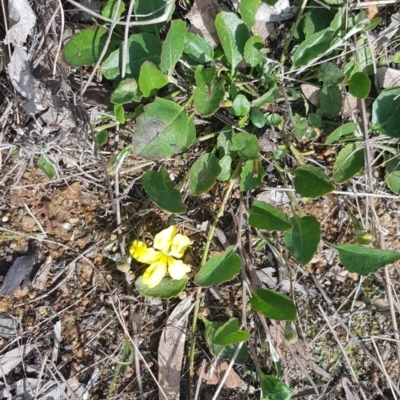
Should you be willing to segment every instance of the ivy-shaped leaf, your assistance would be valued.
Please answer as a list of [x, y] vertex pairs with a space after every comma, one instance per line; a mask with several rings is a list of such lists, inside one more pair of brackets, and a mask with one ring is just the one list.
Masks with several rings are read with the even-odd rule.
[[294, 185], [296, 192], [305, 197], [314, 198], [325, 195], [325, 194], [330, 192], [335, 188], [329, 181], [327, 176], [323, 172], [316, 168], [310, 165], [306, 165], [298, 168], [295, 171], [295, 176]]
[[164, 167], [160, 172], [152, 170], [149, 170], [143, 175], [142, 180], [143, 186], [149, 198], [161, 208], [171, 213], [182, 213], [186, 211], [186, 207], [182, 204], [182, 198], [180, 192], [175, 187], [174, 183], [170, 178]]
[[250, 226], [261, 229], [269, 230], [284, 231], [291, 229], [293, 227], [287, 216], [284, 212], [277, 208], [269, 204], [265, 203], [261, 201], [255, 201], [252, 206], [250, 210], [250, 214], [249, 221]]
[[162, 73], [153, 63], [147, 61], [140, 67], [139, 83], [140, 89], [145, 97], [150, 97], [152, 92], [163, 87], [167, 85], [169, 81], [167, 76]]
[[241, 261], [237, 254], [235, 253], [234, 246], [229, 246], [226, 250], [224, 254], [215, 256], [210, 259], [201, 267], [194, 280], [197, 285], [204, 287], [217, 286], [224, 282], [231, 280], [239, 271], [241, 267]]
[[[132, 34], [128, 40], [128, 48], [126, 62], [126, 78], [131, 77], [138, 79], [139, 77], [140, 68], [145, 61], [151, 61], [154, 65], [159, 65], [162, 45], [160, 39], [154, 35], [146, 32], [136, 34]], [[114, 51], [106, 58], [101, 67], [101, 71], [104, 77], [111, 80], [120, 78], [121, 63], [122, 57], [122, 45], [119, 49]]]
[[321, 233], [320, 224], [314, 217], [310, 216], [300, 217], [295, 215], [290, 219], [293, 225], [293, 229], [284, 233], [285, 243], [286, 247], [299, 263], [303, 265], [307, 264], [312, 258], [317, 250], [320, 240]]
[[156, 98], [154, 102], [146, 106], [144, 112], [137, 119], [135, 132], [133, 139], [134, 152], [138, 155], [147, 159], [161, 159], [179, 153], [188, 149], [195, 139], [195, 127], [191, 118], [187, 116], [185, 109], [175, 102], [166, 99]]
[[268, 317], [268, 318], [281, 321], [281, 320], [294, 321], [296, 318], [296, 308], [294, 304], [289, 297], [278, 292], [272, 290], [262, 289], [257, 289], [253, 291], [253, 295], [251, 299], [251, 307], [256, 311]]
[[340, 151], [336, 158], [333, 168], [333, 180], [337, 183], [344, 183], [350, 179], [361, 170], [364, 166], [364, 150], [359, 143], [349, 143]]
[[300, 44], [296, 50], [293, 56], [293, 63], [294, 67], [297, 67], [305, 65], [310, 61], [327, 51], [331, 45], [332, 40], [334, 32], [334, 30], [330, 28], [327, 28], [314, 34], [309, 37]]
[[398, 119], [400, 112], [400, 87], [394, 87], [382, 91], [373, 103], [372, 114], [372, 129], [380, 132], [383, 134], [393, 138], [400, 138], [400, 125]]
[[340, 245], [334, 246], [338, 251], [340, 261], [348, 271], [358, 273], [364, 276], [375, 272], [379, 269], [389, 264], [392, 264], [400, 259], [400, 253], [393, 251], [388, 251], [370, 248], [367, 247], [349, 244], [344, 244]]
[[221, 171], [221, 168], [218, 161], [213, 153], [205, 153], [198, 158], [195, 162], [190, 169], [189, 174], [190, 180], [189, 189], [191, 193], [195, 195], [199, 195], [207, 191], [213, 186]]
[[202, 64], [213, 61], [214, 57], [214, 52], [212, 47], [209, 42], [197, 34], [192, 34], [194, 33], [187, 32], [185, 36], [184, 43], [184, 52], [192, 59], [196, 62]]
[[[99, 58], [100, 55], [103, 50], [107, 40], [108, 33], [107, 29], [102, 26], [98, 26], [85, 29], [72, 37], [64, 47], [64, 59], [67, 64], [73, 67], [78, 67], [95, 64]], [[117, 47], [120, 41], [112, 35], [111, 41], [108, 46], [106, 57]]]

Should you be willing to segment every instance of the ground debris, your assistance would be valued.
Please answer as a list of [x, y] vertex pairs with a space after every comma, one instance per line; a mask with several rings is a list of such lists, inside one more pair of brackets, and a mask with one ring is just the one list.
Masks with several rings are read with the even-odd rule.
[[4, 279], [3, 284], [0, 289], [0, 294], [7, 296], [12, 296], [13, 294], [20, 286], [29, 275], [33, 268], [37, 260], [37, 253], [33, 253], [28, 255], [24, 255], [16, 258], [13, 264], [7, 273]]

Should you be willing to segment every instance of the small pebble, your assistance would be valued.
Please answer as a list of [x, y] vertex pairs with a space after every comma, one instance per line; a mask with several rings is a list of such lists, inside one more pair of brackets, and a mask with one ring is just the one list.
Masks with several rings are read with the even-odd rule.
[[61, 225], [63, 229], [67, 231], [71, 229], [71, 224], [67, 222], [65, 223], [64, 223]]

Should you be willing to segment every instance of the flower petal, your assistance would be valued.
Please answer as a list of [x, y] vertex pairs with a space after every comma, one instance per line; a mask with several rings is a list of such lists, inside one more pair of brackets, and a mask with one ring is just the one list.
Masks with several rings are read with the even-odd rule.
[[187, 273], [191, 271], [191, 267], [183, 262], [184, 261], [174, 259], [173, 257], [168, 257], [168, 271], [172, 279], [177, 279], [177, 280], [181, 279], [185, 277]]
[[172, 256], [179, 259], [180, 258], [184, 255], [185, 250], [190, 246], [192, 242], [191, 241], [186, 235], [176, 234], [172, 241], [171, 246], [169, 253]]
[[157, 251], [152, 248], [148, 248], [146, 244], [143, 242], [134, 240], [129, 250], [131, 256], [141, 263], [150, 264], [152, 264], [156, 262], [160, 259], [161, 253]]
[[170, 247], [174, 237], [175, 236], [177, 231], [177, 227], [175, 226], [171, 226], [168, 228], [163, 230], [156, 235], [155, 235], [153, 247], [157, 250], [159, 250], [165, 253], [168, 253]]
[[142, 277], [142, 280], [143, 284], [147, 285], [150, 289], [153, 288], [159, 284], [165, 275], [167, 271], [167, 264], [164, 262], [160, 261], [158, 262], [153, 264], [148, 267], [145, 271]]

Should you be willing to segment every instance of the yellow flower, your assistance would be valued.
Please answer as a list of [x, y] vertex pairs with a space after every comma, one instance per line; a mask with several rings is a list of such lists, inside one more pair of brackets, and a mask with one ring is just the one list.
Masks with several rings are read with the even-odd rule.
[[183, 256], [186, 249], [190, 246], [191, 242], [187, 236], [177, 233], [177, 227], [171, 226], [155, 235], [153, 248], [147, 246], [144, 242], [135, 240], [130, 247], [129, 252], [133, 258], [142, 263], [151, 265], [145, 271], [143, 275], [142, 280], [149, 288], [153, 288], [158, 285], [166, 274], [168, 272], [172, 279], [183, 279], [190, 270], [190, 266], [187, 265], [180, 260]]

